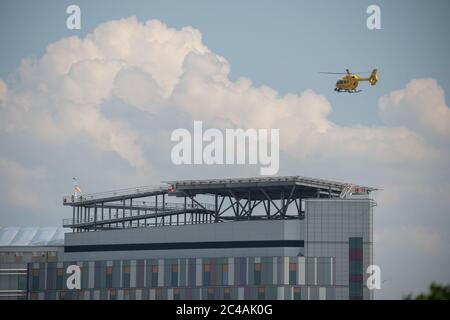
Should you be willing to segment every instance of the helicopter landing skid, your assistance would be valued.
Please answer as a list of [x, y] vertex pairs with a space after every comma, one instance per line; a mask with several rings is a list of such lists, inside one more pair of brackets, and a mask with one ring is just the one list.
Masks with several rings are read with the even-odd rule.
[[363, 91], [361, 90], [354, 90], [342, 89], [338, 89], [336, 88], [333, 90], [339, 93], [345, 92], [350, 93], [359, 93]]

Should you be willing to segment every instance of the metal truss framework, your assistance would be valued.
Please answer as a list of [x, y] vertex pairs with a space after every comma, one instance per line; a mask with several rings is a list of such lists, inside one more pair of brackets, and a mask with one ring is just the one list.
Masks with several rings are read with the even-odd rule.
[[[338, 197], [352, 185], [323, 180], [298, 177], [281, 177], [279, 178], [263, 178], [212, 180], [172, 181], [163, 186], [145, 187], [114, 191], [77, 197], [71, 196], [63, 198], [63, 205], [72, 207], [72, 219], [63, 219], [63, 226], [72, 228], [75, 232], [124, 228], [166, 226], [246, 220], [289, 219], [304, 219], [302, 200], [308, 198], [327, 198]], [[213, 203], [203, 203], [198, 200], [198, 196], [211, 198]], [[174, 198], [179, 201], [167, 202], [168, 197]], [[364, 187], [369, 192], [376, 189]]]

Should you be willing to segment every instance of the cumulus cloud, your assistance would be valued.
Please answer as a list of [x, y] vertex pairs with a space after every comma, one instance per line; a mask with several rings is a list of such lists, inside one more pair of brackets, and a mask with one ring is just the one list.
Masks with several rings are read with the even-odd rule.
[[448, 144], [450, 137], [450, 110], [445, 101], [444, 91], [435, 79], [414, 79], [408, 83], [404, 89], [398, 90], [380, 98], [379, 105], [379, 109], [380, 115], [385, 123], [390, 126], [404, 126], [429, 138], [444, 140]]
[[[274, 90], [266, 86], [256, 87], [245, 77], [232, 82], [229, 78], [230, 67], [225, 58], [210, 51], [202, 42], [201, 33], [189, 26], [176, 31], [155, 20], [141, 23], [134, 17], [102, 24], [83, 39], [70, 37], [49, 45], [44, 56], [35, 61], [25, 60], [20, 67], [20, 78], [12, 91], [3, 119], [3, 129], [27, 131], [46, 142], [66, 143], [69, 137], [86, 135], [99, 150], [115, 152], [136, 168], [144, 166], [149, 159], [144, 159], [145, 147], [139, 139], [143, 132], [138, 131], [122, 118], [110, 119], [104, 109], [113, 98], [120, 98], [126, 105], [135, 107], [150, 114], [164, 113], [170, 108], [187, 115], [186, 119], [204, 120], [208, 126], [222, 128], [236, 127], [245, 128], [281, 128], [281, 149], [299, 159], [316, 156], [329, 156], [332, 150], [333, 157], [353, 158], [370, 154], [373, 162], [400, 162], [412, 156], [421, 159], [440, 156], [421, 138], [424, 128], [444, 133], [449, 129], [444, 116], [436, 116], [435, 113], [449, 114], [442, 91], [434, 81], [425, 81], [426, 85], [416, 82], [409, 84], [405, 92], [399, 91], [380, 99], [380, 111], [384, 120], [392, 128], [342, 127], [327, 120], [332, 107], [327, 99], [311, 90], [281, 96]], [[402, 116], [407, 108], [412, 109], [409, 119], [417, 119], [404, 123]], [[431, 97], [434, 112], [427, 112], [423, 105]]]
[[1, 79], [0, 80], [0, 106], [4, 104], [6, 101], [7, 91], [7, 87], [5, 82]]
[[150, 113], [158, 111], [158, 108], [164, 99], [162, 89], [150, 74], [144, 72], [139, 69], [122, 69], [117, 75], [115, 79], [115, 86], [113, 92], [114, 95], [122, 99], [127, 104], [140, 108], [145, 111]]
[[0, 188], [2, 195], [0, 199], [3, 202], [7, 200], [16, 206], [22, 208], [29, 208], [37, 206], [41, 207], [39, 204], [40, 192], [46, 184], [45, 177], [46, 179], [46, 170], [43, 168], [27, 168], [14, 161], [0, 157], [0, 177], [3, 179]]
[[[34, 60], [26, 59], [22, 62], [17, 80], [6, 109], [3, 113], [0, 122], [4, 131], [25, 131], [48, 143], [65, 142], [71, 137], [78, 135], [87, 135], [94, 144], [101, 150], [117, 152], [121, 157], [135, 167], [141, 167], [146, 164], [142, 156], [142, 149], [137, 142], [137, 133], [120, 119], [108, 120], [100, 110], [101, 106], [115, 96], [132, 105], [150, 110], [160, 103], [162, 98], [170, 95], [182, 72], [182, 65], [185, 57], [189, 52], [204, 53], [209, 50], [202, 44], [200, 32], [188, 26], [178, 31], [155, 20], [143, 24], [132, 18], [109, 22], [99, 26], [94, 32], [83, 39], [76, 37], [65, 38], [48, 46], [46, 52], [40, 59]], [[0, 87], [2, 102], [6, 86], [1, 82]]]
[[[380, 204], [375, 220], [399, 228], [399, 234], [414, 235], [414, 220], [423, 216], [421, 202], [439, 204], [440, 211], [450, 208], [447, 198], [438, 195], [450, 193], [448, 166], [449, 154], [449, 111], [442, 88], [432, 79], [413, 80], [403, 89], [390, 93], [379, 100], [380, 115], [385, 125], [375, 127], [338, 125], [328, 118], [333, 107], [326, 98], [312, 90], [282, 95], [268, 86], [255, 87], [249, 78], [242, 77], [233, 82], [229, 77], [230, 66], [225, 58], [207, 48], [199, 31], [189, 26], [176, 30], [155, 19], [143, 23], [132, 17], [102, 24], [83, 38], [69, 37], [50, 44], [41, 58], [23, 60], [15, 78], [7, 84], [0, 79], [0, 146], [8, 151], [8, 160], [0, 160], [0, 185], [15, 200], [17, 194], [32, 192], [27, 186], [38, 186], [48, 173], [59, 187], [77, 171], [89, 177], [91, 191], [97, 187], [124, 187], [166, 179], [250, 175], [252, 168], [223, 167], [179, 168], [170, 163], [170, 133], [177, 128], [191, 128], [194, 120], [202, 120], [207, 128], [280, 128], [281, 165], [280, 173], [290, 175], [298, 174], [366, 183], [386, 188], [379, 196]], [[450, 224], [447, 213], [430, 211], [428, 221], [439, 220], [439, 224], [426, 226], [436, 236], [420, 241], [432, 247]], [[428, 185], [441, 191], [424, 197], [411, 197], [411, 191], [403, 186]], [[59, 215], [61, 190], [55, 187], [52, 194], [54, 216]], [[380, 234], [381, 239], [396, 241], [395, 233]], [[407, 231], [401, 229], [405, 220], [412, 221]], [[19, 165], [21, 159], [26, 159], [27, 166]], [[16, 185], [11, 189], [5, 189], [7, 184]], [[408, 212], [402, 205], [409, 203]]]

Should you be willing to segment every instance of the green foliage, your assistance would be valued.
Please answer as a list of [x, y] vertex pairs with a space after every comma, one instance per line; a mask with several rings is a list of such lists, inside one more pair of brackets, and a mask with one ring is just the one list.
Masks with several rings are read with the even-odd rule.
[[405, 297], [405, 299], [409, 300], [413, 299], [418, 300], [450, 300], [450, 285], [445, 285], [447, 286], [437, 284], [433, 282], [430, 286], [429, 288], [429, 292], [420, 294], [413, 298], [412, 293]]

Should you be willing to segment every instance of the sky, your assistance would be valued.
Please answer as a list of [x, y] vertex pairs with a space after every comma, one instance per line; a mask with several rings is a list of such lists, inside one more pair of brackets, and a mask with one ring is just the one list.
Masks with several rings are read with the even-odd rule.
[[[450, 88], [450, 44], [447, 40], [450, 24], [446, 16], [450, 8], [449, 1], [77, 1], [16, 1], [0, 0], [0, 226], [59, 226], [62, 220], [70, 215], [70, 210], [61, 206], [62, 196], [72, 192], [72, 176], [78, 177], [83, 192], [93, 192], [159, 183], [163, 180], [198, 178], [257, 176], [260, 170], [256, 165], [176, 166], [170, 160], [171, 147], [170, 134], [176, 128], [192, 129], [193, 120], [201, 120], [208, 128], [280, 128], [280, 175], [297, 175], [353, 182], [381, 188], [374, 196], [378, 204], [375, 210], [375, 262], [382, 268], [383, 288], [375, 293], [377, 298], [397, 299], [407, 294], [424, 291], [432, 281], [450, 283], [449, 229], [450, 225], [450, 112], [446, 98]], [[346, 68], [356, 71], [379, 70], [380, 81], [373, 88], [362, 82], [360, 94], [338, 94], [333, 92], [336, 75], [322, 75], [320, 71], [344, 72]], [[76, 3], [81, 9], [81, 30], [69, 30], [66, 26], [66, 7]], [[366, 28], [367, 7], [375, 3], [381, 7], [381, 31]]]

